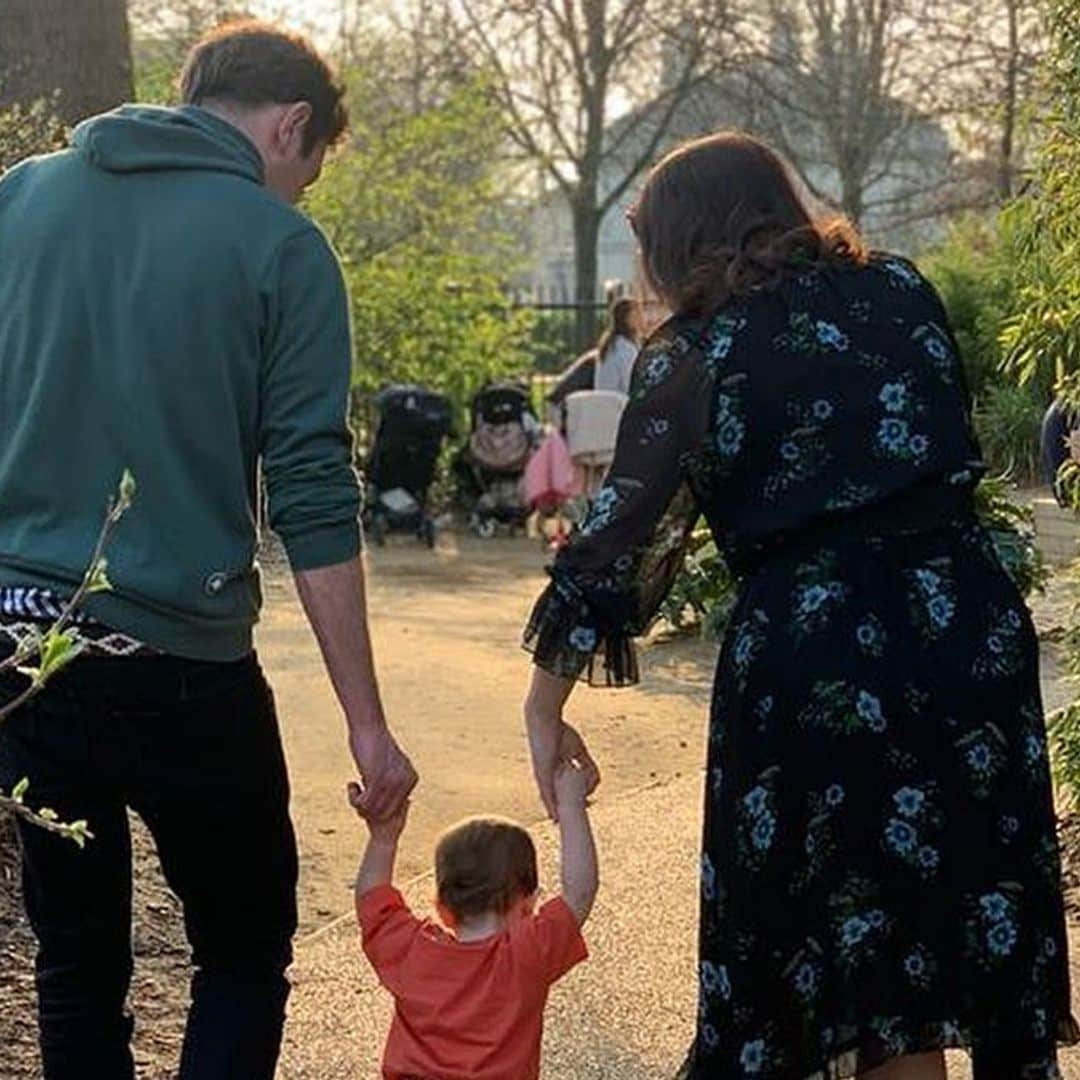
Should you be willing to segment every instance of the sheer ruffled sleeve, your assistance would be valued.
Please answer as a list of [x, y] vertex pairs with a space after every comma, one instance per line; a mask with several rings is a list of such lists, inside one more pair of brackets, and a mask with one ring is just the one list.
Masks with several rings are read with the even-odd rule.
[[636, 364], [629, 402], [622, 419], [614, 461], [582, 527], [550, 568], [551, 582], [535, 606], [524, 636], [537, 664], [557, 677], [585, 677], [592, 685], [619, 686], [637, 682], [638, 672], [632, 639], [646, 632], [681, 568], [689, 536], [698, 516], [697, 504], [686, 482], [687, 466], [704, 439], [712, 398], [709, 373], [698, 357], [688, 336], [666, 329], [643, 352]]

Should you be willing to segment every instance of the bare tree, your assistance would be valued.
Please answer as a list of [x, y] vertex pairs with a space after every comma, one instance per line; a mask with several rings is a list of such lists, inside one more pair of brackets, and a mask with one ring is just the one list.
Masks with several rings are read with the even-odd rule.
[[55, 99], [56, 111], [69, 124], [120, 104], [132, 97], [132, 69], [126, 0], [0, 0], [0, 105]]
[[598, 239], [604, 215], [621, 200], [663, 145], [681, 104], [702, 82], [717, 72], [731, 52], [733, 36], [728, 0], [459, 0], [452, 6], [462, 13], [467, 45], [489, 73], [492, 89], [502, 107], [511, 143], [567, 201], [572, 218], [579, 343], [593, 334], [593, 306], [598, 294]]
[[[757, 21], [756, 40], [768, 43], [759, 61], [743, 68], [747, 95], [764, 115], [767, 133], [801, 166], [812, 187], [858, 222], [870, 215], [893, 224], [981, 205], [1011, 195], [1021, 150], [1018, 136], [1042, 41], [1034, 14], [1037, 0], [771, 0]], [[961, 167], [959, 151], [968, 155]]]

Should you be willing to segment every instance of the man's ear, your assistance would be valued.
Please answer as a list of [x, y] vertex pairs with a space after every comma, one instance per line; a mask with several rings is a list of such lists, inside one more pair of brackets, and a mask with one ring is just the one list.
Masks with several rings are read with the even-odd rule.
[[281, 113], [277, 126], [276, 133], [280, 148], [285, 154], [294, 149], [298, 151], [302, 150], [306, 128], [312, 117], [313, 111], [309, 102], [302, 101], [291, 104]]

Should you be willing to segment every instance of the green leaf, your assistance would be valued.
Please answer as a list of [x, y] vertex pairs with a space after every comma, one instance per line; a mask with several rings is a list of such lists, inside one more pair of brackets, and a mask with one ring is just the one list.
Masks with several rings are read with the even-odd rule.
[[36, 811], [36, 816], [42, 820], [48, 822], [55, 822], [59, 820], [59, 816], [56, 811], [48, 807], [43, 807]]
[[137, 490], [137, 486], [135, 478], [133, 474], [130, 470], [125, 468], [122, 475], [119, 486], [119, 496], [118, 509], [121, 514], [128, 509], [132, 504], [135, 498]]
[[112, 591], [112, 585], [107, 574], [108, 563], [106, 558], [102, 556], [94, 567], [86, 590], [88, 594]]
[[24, 777], [17, 783], [11, 793], [11, 799], [17, 803], [22, 804], [26, 793], [29, 788], [29, 778]]
[[43, 638], [40, 655], [40, 663], [35, 680], [38, 684], [42, 684], [72, 662], [85, 649], [85, 643], [74, 629], [57, 632], [51, 628]]

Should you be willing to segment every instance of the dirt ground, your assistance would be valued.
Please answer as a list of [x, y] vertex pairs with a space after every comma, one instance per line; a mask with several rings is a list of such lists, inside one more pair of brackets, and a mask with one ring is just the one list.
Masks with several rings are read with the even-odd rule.
[[[428, 870], [434, 840], [443, 828], [470, 812], [496, 812], [530, 824], [540, 818], [522, 734], [520, 702], [529, 670], [528, 658], [519, 646], [521, 628], [544, 581], [545, 554], [537, 542], [499, 539], [488, 541], [446, 535], [434, 554], [405, 538], [372, 553], [370, 566], [372, 622], [385, 702], [392, 723], [423, 776], [402, 848], [401, 880]], [[257, 639], [261, 657], [275, 690], [292, 777], [293, 809], [301, 850], [301, 934], [309, 934], [348, 910], [363, 832], [344, 801], [343, 786], [352, 773], [341, 717], [286, 572], [270, 557], [265, 585], [267, 606]], [[592, 691], [575, 695], [568, 716], [583, 730], [604, 770], [605, 799], [701, 768], [708, 697], [716, 648], [695, 639], [656, 640], [643, 653], [644, 682], [630, 691]], [[162, 882], [150, 840], [136, 822], [135, 983], [132, 1000], [138, 1019], [136, 1047], [140, 1079], [167, 1080], [175, 1066], [187, 989], [186, 951], [177, 904]], [[15, 854], [11, 838], [0, 835], [0, 1079], [29, 1080], [37, 1074], [32, 1002], [32, 942], [19, 914]], [[1045, 639], [1044, 688], [1048, 707], [1059, 705], [1067, 692], [1056, 675], [1052, 641], [1071, 600], [1054, 589], [1037, 607], [1037, 620]], [[1080, 829], [1073, 825], [1065, 839], [1080, 865]]]

